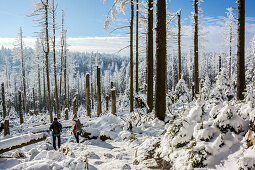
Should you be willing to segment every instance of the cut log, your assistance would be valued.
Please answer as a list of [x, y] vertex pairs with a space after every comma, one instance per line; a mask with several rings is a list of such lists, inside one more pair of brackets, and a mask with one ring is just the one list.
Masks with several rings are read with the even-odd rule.
[[46, 135], [45, 134], [35, 135], [29, 134], [25, 134], [27, 135], [24, 135], [7, 139], [0, 142], [0, 154], [19, 148], [36, 143], [42, 141], [46, 139]]

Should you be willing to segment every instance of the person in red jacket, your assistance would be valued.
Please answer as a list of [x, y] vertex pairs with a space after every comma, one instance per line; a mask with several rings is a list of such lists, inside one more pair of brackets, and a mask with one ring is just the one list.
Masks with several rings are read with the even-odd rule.
[[77, 143], [79, 143], [79, 137], [82, 127], [80, 120], [76, 117], [78, 116], [74, 116], [72, 120], [72, 124], [73, 124], [72, 128], [72, 132], [73, 132]]

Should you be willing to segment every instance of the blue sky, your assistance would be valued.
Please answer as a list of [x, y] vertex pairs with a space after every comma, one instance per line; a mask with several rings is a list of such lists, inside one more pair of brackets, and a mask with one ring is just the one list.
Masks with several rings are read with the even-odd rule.
[[[109, 36], [109, 30], [103, 30], [104, 21], [105, 21], [107, 14], [113, 3], [113, 0], [107, 0], [106, 4], [103, 3], [103, 0], [55, 0], [58, 4], [58, 10], [65, 9], [65, 24], [68, 31], [67, 34], [68, 37], [78, 38], [95, 37], [105, 37]], [[20, 25], [23, 28], [24, 36], [29, 37], [33, 37], [38, 29], [35, 25], [36, 25], [31, 17], [27, 17], [26, 15], [30, 14], [32, 5], [34, 0], [0, 0], [0, 19], [1, 23], [0, 32], [0, 38], [14, 38], [18, 36], [18, 32]], [[231, 7], [237, 8], [236, 0], [205, 0], [201, 5], [203, 12], [203, 16], [205, 19], [210, 18], [221, 18], [221, 19], [225, 16], [226, 8]], [[191, 21], [190, 20], [191, 13], [193, 10], [192, 4], [193, 0], [168, 0], [168, 8], [172, 11], [176, 11], [181, 8], [182, 10], [182, 17], [184, 25], [190, 25]], [[255, 13], [254, 9], [255, 5], [255, 0], [246, 0], [246, 17], [252, 18], [248, 21], [252, 26], [249, 34], [255, 33], [254, 27], [255, 25]], [[129, 12], [127, 12], [126, 15], [120, 14], [118, 17], [119, 20], [124, 20], [129, 18]], [[122, 23], [117, 23], [114, 25], [127, 25], [127, 23], [120, 22]], [[58, 16], [60, 20], [61, 14], [59, 11]], [[123, 34], [117, 36], [128, 36]], [[130, 8], [128, 4], [127, 9]], [[205, 25], [208, 23], [205, 21]]]

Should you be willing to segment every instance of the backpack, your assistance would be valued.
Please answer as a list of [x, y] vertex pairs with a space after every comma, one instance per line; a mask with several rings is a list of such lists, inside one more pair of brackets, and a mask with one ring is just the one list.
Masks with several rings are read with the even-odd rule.
[[53, 134], [60, 134], [60, 129], [58, 125], [56, 124], [54, 124], [53, 129]]
[[76, 130], [79, 131], [82, 129], [82, 124], [81, 126], [80, 120], [77, 120], [75, 126]]

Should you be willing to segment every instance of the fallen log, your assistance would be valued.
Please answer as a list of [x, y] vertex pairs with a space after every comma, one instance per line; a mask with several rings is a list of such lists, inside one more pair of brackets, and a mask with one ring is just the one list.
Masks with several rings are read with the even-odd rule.
[[26, 134], [24, 135], [15, 137], [7, 139], [0, 141], [0, 154], [16, 149], [29, 145], [42, 141], [46, 139], [46, 135], [44, 134], [40, 134], [36, 135], [32, 134]]

